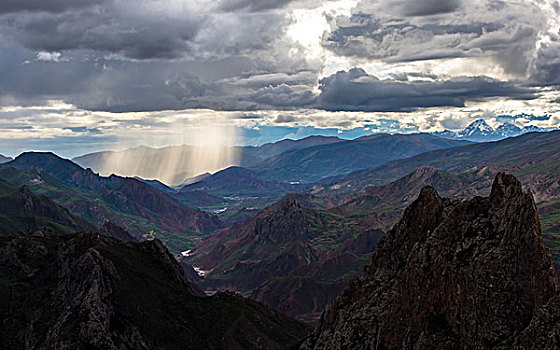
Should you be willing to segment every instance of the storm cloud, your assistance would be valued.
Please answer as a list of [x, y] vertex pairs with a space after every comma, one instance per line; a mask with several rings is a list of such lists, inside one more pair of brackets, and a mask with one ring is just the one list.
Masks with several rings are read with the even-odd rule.
[[[308, 110], [382, 112], [409, 112], [438, 107], [462, 107], [471, 102], [482, 102], [494, 99], [526, 101], [539, 98], [543, 88], [560, 85], [560, 47], [557, 30], [551, 29], [551, 13], [557, 15], [558, 2], [550, 2], [549, 13], [540, 6], [546, 2], [477, 0], [362, 1], [349, 11], [322, 10], [325, 2], [313, 0], [223, 0], [219, 1], [99, 0], [54, 0], [50, 1], [6, 0], [0, 6], [0, 106], [30, 106], [62, 101], [88, 111], [127, 112], [202, 109], [221, 111], [303, 111]], [[296, 16], [294, 9], [304, 11], [316, 9], [328, 30], [317, 36], [317, 47], [308, 47], [305, 33], [291, 33], [291, 26], [305, 16]], [[311, 21], [304, 29], [312, 31], [318, 22]], [[476, 65], [477, 70], [465, 71]]]
[[336, 111], [403, 112], [410, 112], [420, 108], [437, 107], [464, 107], [467, 101], [480, 101], [494, 97], [504, 97], [521, 100], [527, 100], [536, 98], [535, 90], [517, 85], [511, 82], [505, 82], [485, 77], [459, 77], [444, 81], [428, 82], [408, 82], [382, 81], [360, 69], [353, 69], [347, 72], [341, 71], [320, 81], [321, 94], [319, 98], [319, 106], [325, 110]]
[[460, 0], [418, 0], [414, 1], [398, 0], [386, 1], [386, 6], [387, 6], [396, 10], [404, 16], [424, 16], [433, 15], [452, 12], [460, 8], [461, 2]]

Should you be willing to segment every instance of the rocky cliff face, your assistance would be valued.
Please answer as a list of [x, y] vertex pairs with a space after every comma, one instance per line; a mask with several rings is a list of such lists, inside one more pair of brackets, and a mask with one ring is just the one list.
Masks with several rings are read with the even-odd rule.
[[538, 216], [532, 195], [523, 191], [520, 183], [514, 177], [501, 173], [496, 176], [490, 196], [486, 198], [479, 197], [463, 202], [441, 198], [433, 188], [427, 187], [422, 190], [417, 200], [406, 210], [402, 219], [382, 240], [372, 260], [360, 277], [350, 281], [342, 294], [325, 309], [317, 331], [303, 344], [303, 349], [420, 349], [437, 348], [454, 349], [529, 348], [540, 347], [559, 348], [559, 333], [557, 283], [550, 256], [543, 245]]
[[211, 297], [199, 297], [190, 286], [180, 265], [159, 240], [143, 242], [123, 242], [94, 233], [83, 233], [61, 236], [38, 232], [32, 235], [21, 234], [9, 237], [0, 237], [0, 310], [3, 320], [0, 326], [0, 348], [5, 349], [279, 349], [292, 346], [303, 338], [309, 330], [306, 326], [258, 303], [233, 294], [221, 293]]

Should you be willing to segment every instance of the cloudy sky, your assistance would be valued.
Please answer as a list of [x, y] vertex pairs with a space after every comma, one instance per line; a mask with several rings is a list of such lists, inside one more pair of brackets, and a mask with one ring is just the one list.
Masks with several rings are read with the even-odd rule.
[[319, 133], [350, 138], [374, 132], [424, 132], [448, 129], [457, 131], [481, 116], [494, 126], [508, 119], [520, 125], [560, 126], [560, 3], [556, 0], [385, 0], [381, 1], [253, 0], [4, 0], [0, 1], [0, 153], [15, 155], [25, 150], [52, 150], [65, 156], [145, 144], [151, 146], [197, 142], [257, 144], [287, 137], [297, 138]]

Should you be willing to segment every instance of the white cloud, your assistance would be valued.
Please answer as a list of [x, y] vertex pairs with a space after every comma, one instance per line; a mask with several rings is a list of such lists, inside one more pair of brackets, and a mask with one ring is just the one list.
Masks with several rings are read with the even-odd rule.
[[59, 62], [68, 61], [68, 59], [67, 58], [63, 58], [61, 53], [59, 52], [48, 52], [42, 51], [37, 53], [36, 58], [37, 61], [54, 62]]

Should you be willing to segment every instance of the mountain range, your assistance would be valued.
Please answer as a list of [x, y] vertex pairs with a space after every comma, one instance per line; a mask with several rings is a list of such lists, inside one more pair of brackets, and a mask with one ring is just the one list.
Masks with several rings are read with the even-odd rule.
[[460, 140], [467, 140], [477, 142], [481, 142], [496, 141], [511, 137], [519, 136], [520, 135], [531, 132], [546, 132], [556, 130], [555, 128], [540, 128], [534, 125], [524, 126], [519, 126], [513, 123], [508, 122], [498, 125], [495, 129], [489, 125], [488, 125], [486, 121], [482, 119], [477, 119], [471, 123], [463, 130], [456, 132], [448, 130], [432, 133], [435, 135]]
[[[560, 250], [556, 249], [560, 231], [560, 171], [560, 131], [539, 133], [530, 133], [496, 142], [482, 143], [441, 150], [430, 151], [410, 158], [392, 161], [378, 167], [349, 174], [329, 183], [315, 185], [308, 190], [311, 200], [316, 207], [348, 206], [360, 203], [355, 201], [356, 197], [365, 195], [363, 206], [378, 213], [374, 228], [388, 229], [395, 223], [404, 208], [419, 192], [418, 186], [413, 192], [397, 190], [408, 188], [401, 184], [381, 192], [388, 198], [372, 206], [372, 196], [367, 195], [367, 190], [377, 188], [406, 177], [420, 168], [429, 166], [447, 174], [447, 181], [435, 186], [447, 196], [463, 198], [467, 195], [485, 195], [490, 193], [491, 183], [489, 178], [501, 171], [506, 171], [518, 177], [526, 188], [533, 193], [541, 215], [543, 235], [546, 244], [551, 250], [556, 264], [560, 264]], [[409, 199], [401, 202], [391, 202], [390, 198], [398, 199], [400, 195]], [[428, 180], [425, 185], [437, 184], [432, 180]], [[360, 204], [354, 209], [348, 208], [359, 212]]]
[[[401, 135], [377, 134], [352, 140], [346, 140], [335, 137], [312, 136], [299, 140], [285, 140], [256, 147], [232, 147], [214, 150], [215, 153], [236, 155], [236, 161], [232, 160], [232, 164], [219, 164], [217, 168], [226, 168], [235, 165], [260, 173], [260, 179], [285, 183], [311, 183], [322, 179], [381, 164], [389, 160], [407, 157], [430, 150], [467, 144], [469, 141], [457, 141], [426, 134]], [[201, 158], [212, 158], [203, 151], [192, 146], [185, 145], [156, 149], [143, 146], [119, 152], [99, 152], [74, 158], [73, 161], [83, 167], [105, 175], [118, 174], [151, 179], [157, 178], [173, 186], [180, 187], [184, 184], [193, 183], [192, 177], [198, 174], [193, 169], [193, 154], [202, 153]], [[171, 160], [176, 164], [175, 173], [169, 171], [169, 167], [163, 164]], [[347, 158], [350, 153], [353, 158]]]
[[194, 182], [200, 173], [194, 167], [196, 162], [203, 162], [207, 159], [213, 159], [217, 170], [236, 165], [249, 166], [257, 165], [266, 159], [285, 152], [313, 146], [342, 142], [343, 140], [336, 137], [312, 136], [297, 141], [288, 139], [255, 147], [251, 146], [241, 147], [222, 147], [210, 149], [188, 145], [174, 146], [159, 148], [154, 148], [143, 146], [132, 148], [122, 151], [110, 151], [93, 153], [73, 158], [74, 162], [85, 168], [89, 168], [103, 175], [119, 174], [125, 176], [136, 176], [146, 179], [158, 179], [172, 186], [178, 186]]
[[468, 171], [479, 170], [489, 166], [495, 166], [514, 173], [519, 172], [521, 177], [530, 174], [545, 173], [551, 176], [555, 174], [552, 170], [560, 166], [560, 131], [539, 133], [530, 133], [496, 142], [482, 143], [431, 151], [405, 159], [390, 161], [381, 166], [352, 173], [320, 186], [316, 186], [312, 192], [316, 195], [323, 193], [333, 194], [338, 193], [350, 194], [377, 185], [385, 184], [404, 176], [422, 166], [431, 166], [441, 170], [456, 173]]
[[[469, 141], [449, 139], [427, 134], [399, 135], [378, 134], [351, 140], [346, 140], [335, 137], [312, 136], [299, 140], [285, 140], [256, 147], [237, 147], [221, 153], [237, 153], [240, 165], [228, 167], [213, 174], [204, 174], [186, 179], [185, 172], [192, 160], [191, 155], [194, 149], [190, 146], [177, 146], [158, 149], [139, 147], [121, 152], [100, 152], [73, 159], [84, 167], [92, 167], [93, 171], [116, 172], [124, 172], [121, 168], [127, 168], [129, 162], [135, 164], [128, 169], [164, 169], [167, 174], [169, 166], [164, 167], [159, 164], [171, 156], [182, 159], [179, 163], [184, 169], [171, 177], [181, 181], [174, 181], [176, 186], [170, 188], [159, 182], [151, 180], [141, 180], [167, 193], [185, 206], [201, 209], [219, 216], [227, 225], [241, 221], [257, 211], [275, 203], [285, 194], [300, 191], [319, 181], [323, 182], [354, 171], [379, 165], [391, 160], [405, 158], [431, 150], [470, 144]], [[119, 162], [104, 162], [104, 158], [110, 157], [118, 153]], [[108, 171], [115, 163], [119, 166]], [[143, 175], [156, 176], [155, 172]]]
[[[552, 349], [560, 346], [560, 299], [557, 280], [550, 255], [543, 244], [538, 215], [533, 197], [514, 176], [497, 173], [489, 196], [464, 200], [441, 198], [433, 187], [425, 187], [405, 211], [399, 222], [382, 238], [374, 232], [349, 237], [317, 266], [305, 263], [284, 278], [270, 279], [250, 295], [290, 310], [328, 303], [311, 335], [309, 326], [281, 314], [260, 303], [243, 298], [239, 294], [219, 292], [210, 297], [201, 296], [187, 280], [187, 273], [159, 240], [144, 242], [125, 242], [93, 232], [62, 234], [43, 230], [0, 237], [0, 309], [4, 317], [0, 332], [0, 346], [11, 349], [28, 348], [164, 348], [279, 349], [283, 348], [320, 349], [341, 348], [364, 349], [379, 346], [386, 348], [485, 348], [492, 349], [535, 348]], [[234, 226], [227, 235], [245, 231], [226, 245], [213, 246], [224, 253], [245, 254], [226, 273], [260, 277], [259, 264], [246, 256], [253, 251], [274, 252], [266, 246], [275, 245], [279, 254], [267, 260], [280, 262], [265, 267], [276, 273], [294, 261], [281, 247], [284, 242], [298, 242], [291, 252], [312, 251], [312, 245], [304, 243], [306, 236], [315, 238], [316, 247], [329, 247], [341, 226], [321, 213], [303, 208], [291, 199], [262, 213], [247, 224]], [[370, 262], [357, 277], [340, 275], [340, 271], [349, 268], [348, 253], [372, 255]], [[401, 187], [425, 173], [443, 184], [447, 183], [445, 175], [426, 167], [400, 182]], [[348, 278], [342, 293], [328, 293], [323, 286], [328, 281], [335, 282]], [[11, 193], [14, 187], [0, 182], [3, 193]], [[324, 227], [334, 226], [335, 230], [325, 234]], [[379, 189], [368, 193], [373, 196], [384, 191]], [[210, 254], [205, 259], [212, 260], [220, 256]], [[319, 276], [323, 276], [323, 284], [314, 282]]]
[[[76, 341], [99, 348], [137, 347], [142, 343], [149, 347], [218, 348], [281, 348], [299, 344], [311, 329], [289, 317], [319, 326], [302, 344], [303, 348], [367, 348], [380, 343], [386, 348], [406, 347], [509, 348], [534, 341], [539, 334], [556, 333], [557, 277], [554, 271], [560, 271], [560, 131], [529, 133], [499, 141], [483, 143], [451, 140], [431, 135], [378, 135], [347, 141], [334, 138], [312, 138], [269, 145], [252, 158], [261, 168], [233, 166], [174, 189], [158, 181], [112, 175], [105, 177], [51, 153], [27, 152], [0, 167], [0, 238], [1, 308], [10, 317], [0, 330], [9, 349], [25, 338], [30, 347], [72, 347]], [[288, 172], [299, 173], [293, 161], [310, 182], [288, 181]], [[354, 172], [353, 157], [375, 165]], [[330, 169], [320, 178], [305, 164]], [[90, 321], [93, 310], [101, 310], [101, 325]], [[174, 334], [187, 334], [193, 342], [189, 345]], [[140, 289], [142, 296], [125, 299]], [[478, 320], [493, 327], [479, 328]], [[24, 307], [31, 314], [21, 316]], [[208, 337], [211, 330], [218, 338]]]

